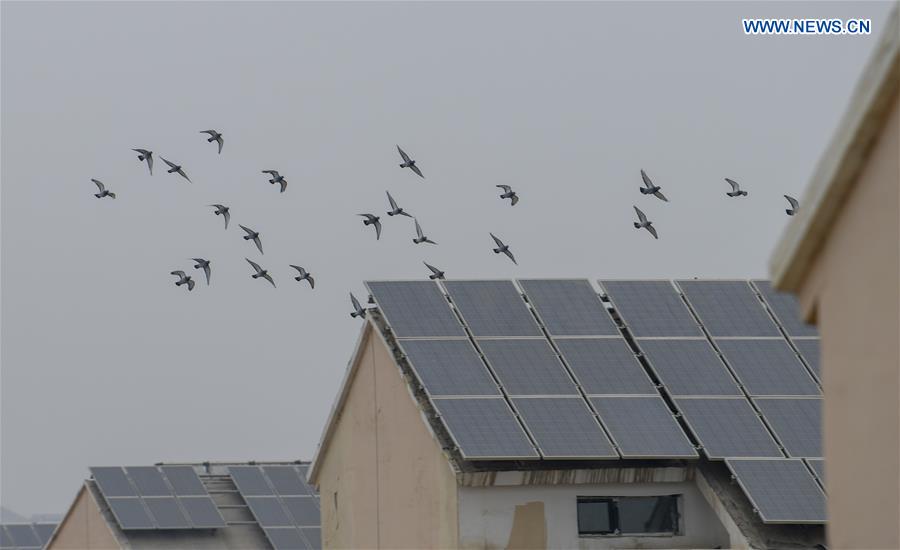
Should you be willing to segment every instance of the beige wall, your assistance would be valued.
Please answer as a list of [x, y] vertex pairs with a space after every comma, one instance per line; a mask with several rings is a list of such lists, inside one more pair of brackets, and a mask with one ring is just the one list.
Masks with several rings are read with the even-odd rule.
[[99, 507], [87, 487], [83, 485], [74, 503], [58, 528], [48, 548], [54, 550], [104, 550], [121, 548], [100, 512]]

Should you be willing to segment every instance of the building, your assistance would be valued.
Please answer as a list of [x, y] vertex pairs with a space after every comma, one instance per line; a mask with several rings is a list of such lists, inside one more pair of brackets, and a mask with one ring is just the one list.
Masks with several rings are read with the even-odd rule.
[[46, 548], [55, 550], [131, 549], [256, 550], [303, 550], [320, 548], [318, 496], [305, 482], [308, 463], [294, 462], [163, 464], [151, 466], [91, 468], [91, 478], [86, 480]]
[[[817, 325], [822, 337], [822, 363], [825, 394], [824, 424], [825, 455], [828, 461], [827, 488], [829, 495], [829, 545], [838, 548], [900, 548], [900, 339], [900, 137], [900, 22], [896, 2], [873, 54], [863, 72], [844, 115], [803, 196], [800, 209], [777, 246], [771, 262], [772, 282], [780, 289], [797, 293], [804, 318]], [[859, 506], [863, 502], [879, 503], [872, 510]]]
[[322, 546], [329, 548], [816, 548], [824, 542], [825, 495], [821, 487], [820, 390], [815, 329], [800, 321], [792, 296], [774, 291], [766, 281], [600, 281], [600, 293], [586, 280], [368, 282], [371, 307], [308, 475], [322, 496]]
[[44, 548], [57, 527], [57, 523], [45, 522], [19, 522], [15, 523], [6, 523], [0, 524], [0, 549], [7, 550], [36, 550]]

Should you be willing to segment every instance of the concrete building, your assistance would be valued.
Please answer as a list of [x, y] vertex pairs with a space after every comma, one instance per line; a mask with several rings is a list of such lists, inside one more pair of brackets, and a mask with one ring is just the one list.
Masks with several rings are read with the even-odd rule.
[[770, 263], [774, 285], [797, 294], [805, 319], [816, 324], [822, 336], [822, 364], [825, 395], [824, 424], [825, 454], [828, 462], [827, 489], [829, 496], [829, 542], [835, 548], [900, 548], [900, 340], [900, 136], [900, 24], [896, 3], [873, 55], [863, 73], [845, 113], [802, 198], [800, 210], [781, 239]]

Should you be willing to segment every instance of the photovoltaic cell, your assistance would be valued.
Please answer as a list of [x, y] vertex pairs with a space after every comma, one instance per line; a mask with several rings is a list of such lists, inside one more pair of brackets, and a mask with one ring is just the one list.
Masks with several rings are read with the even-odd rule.
[[31, 524], [7, 524], [5, 526], [15, 546], [20, 547], [39, 547], [42, 545], [33, 529]]
[[150, 512], [158, 528], [163, 529], [183, 529], [190, 528], [191, 525], [184, 515], [174, 497], [152, 497], [143, 499]]
[[264, 466], [262, 469], [279, 495], [307, 495], [311, 494], [310, 489], [300, 477], [296, 469], [291, 466], [280, 466]]
[[600, 282], [611, 301], [634, 337], [698, 337], [704, 336], [696, 321], [671, 283], [667, 281], [617, 281], [605, 280]]
[[775, 337], [782, 335], [768, 314], [757, 296], [746, 281], [711, 281], [683, 280], [678, 282], [688, 301], [712, 337]]
[[683, 398], [675, 400], [690, 429], [703, 446], [708, 457], [714, 459], [732, 457], [783, 457], [778, 446], [746, 399], [742, 398]]
[[752, 396], [773, 395], [819, 395], [820, 392], [814, 381], [803, 366], [796, 354], [783, 339], [754, 339], [726, 340], [718, 339], [716, 343], [724, 357], [748, 392]]
[[730, 459], [725, 462], [757, 510], [764, 523], [826, 523], [825, 496], [801, 460], [793, 459], [771, 460], [738, 460]]
[[477, 343], [482, 350], [489, 364], [499, 379], [509, 395], [577, 395], [578, 391], [565, 369], [546, 339], [505, 339], [501, 340], [478, 340]]
[[467, 340], [406, 340], [399, 343], [412, 367], [427, 391], [431, 396], [448, 395], [500, 395], [497, 386], [472, 344]]
[[470, 398], [468, 399], [434, 399], [433, 402], [443, 422], [459, 447], [464, 459], [513, 458], [538, 458], [538, 455], [503, 398]]
[[822, 377], [820, 365], [820, 339], [798, 339], [792, 341], [793, 345], [797, 348], [806, 364], [811, 368], [817, 378], [821, 381]]
[[642, 397], [591, 397], [590, 400], [617, 446], [622, 458], [638, 458], [697, 457], [697, 453], [660, 396]]
[[663, 340], [645, 340], [639, 340], [638, 344], [656, 374], [672, 395], [743, 395], [718, 355], [707, 340], [689, 340], [685, 339]]
[[591, 412], [582, 399], [574, 398], [514, 398], [513, 403], [529, 431], [533, 436], [543, 456], [550, 458], [619, 458], [617, 453]]
[[49, 541], [55, 530], [58, 524], [52, 523], [36, 523], [34, 527], [40, 541], [41, 546], [45, 546]]
[[538, 336], [543, 335], [526, 304], [511, 281], [445, 281], [444, 285], [458, 310], [474, 336], [479, 337]]
[[186, 466], [162, 466], [161, 469], [172, 486], [176, 495], [183, 496], [206, 496], [208, 494], [202, 482], [193, 467], [184, 465]]
[[822, 457], [822, 404], [820, 398], [804, 399], [762, 399], [753, 399], [765, 419], [785, 448], [790, 457]]
[[321, 532], [319, 527], [305, 527], [300, 529], [310, 546], [314, 550], [322, 550]]
[[163, 477], [159, 470], [153, 466], [136, 466], [125, 468], [127, 474], [131, 479], [137, 488], [140, 495], [145, 496], [169, 496], [172, 494]]
[[266, 535], [275, 550], [307, 550], [309, 546], [301, 534], [296, 528], [268, 528], [264, 529]]
[[101, 492], [105, 497], [136, 496], [137, 494], [121, 467], [91, 467], [89, 469]]
[[387, 321], [396, 337], [465, 337], [466, 334], [437, 284], [431, 281], [392, 281], [371, 282], [366, 283], [382, 314]]
[[276, 496], [270, 497], [244, 497], [246, 502], [257, 521], [263, 527], [279, 527], [292, 526], [293, 522]]
[[315, 497], [283, 497], [284, 504], [294, 521], [294, 525], [301, 526], [316, 526], [320, 525], [320, 512]]
[[582, 280], [519, 280], [520, 285], [550, 335], [557, 336], [619, 335], [618, 329], [589, 282]]
[[823, 486], [825, 483], [825, 474], [824, 470], [825, 466], [823, 459], [806, 459], [806, 461], [813, 470], [815, 476], [821, 483]]
[[180, 504], [184, 509], [193, 527], [198, 528], [214, 528], [225, 527], [225, 522], [214, 502], [209, 496], [203, 497], [179, 497], [178, 500]]
[[818, 336], [818, 332], [815, 326], [804, 322], [800, 316], [799, 305], [795, 296], [791, 293], [778, 291], [774, 289], [769, 281], [757, 280], [752, 282], [759, 291], [782, 327], [790, 337], [807, 336]]
[[257, 466], [233, 466], [228, 469], [235, 484], [243, 496], [265, 496], [274, 494]]
[[124, 530], [134, 530], [155, 529], [155, 525], [143, 506], [141, 499], [137, 498], [107, 498], [106, 501], [110, 508], [120, 527]]
[[16, 546], [11, 537], [8, 533], [5, 525], [0, 525], [0, 548], [13, 548]]
[[585, 393], [597, 395], [610, 394], [658, 395], [653, 384], [636, 357], [623, 338], [568, 338], [554, 341], [562, 356], [580, 383]]

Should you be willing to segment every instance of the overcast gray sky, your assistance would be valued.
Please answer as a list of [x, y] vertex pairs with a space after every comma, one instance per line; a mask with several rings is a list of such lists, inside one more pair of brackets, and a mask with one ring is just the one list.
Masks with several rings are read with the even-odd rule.
[[[2, 504], [21, 513], [61, 512], [70, 504], [89, 466], [180, 461], [311, 458], [361, 324], [349, 317], [348, 291], [364, 296], [364, 279], [424, 278], [423, 259], [457, 278], [564, 277], [765, 277], [768, 255], [788, 219], [782, 194], [800, 194], [841, 113], [890, 7], [889, 3], [639, 3], [635, 4], [191, 3], [2, 3], [2, 476]], [[873, 36], [747, 37], [741, 30], [742, 17], [872, 17]], [[354, 214], [387, 210], [386, 190], [415, 215], [438, 246], [414, 245], [411, 219], [386, 219], [381, 242]], [[192, 255], [212, 259], [212, 287], [202, 282], [191, 294], [173, 285], [172, 269], [190, 269]], [[659, 242], [632, 227], [633, 203], [643, 207], [660, 231]], [[671, 203], [638, 194], [641, 167], [662, 186]], [[250, 279], [246, 256], [271, 269], [279, 288]], [[398, 168], [397, 142], [418, 160], [427, 180]], [[520, 266], [491, 253], [490, 230], [511, 244]], [[293, 281], [289, 262], [309, 267], [318, 282], [314, 291]], [[241, 239], [239, 222], [262, 231], [265, 256]], [[194, 183], [166, 174], [159, 155], [182, 163]], [[151, 148], [158, 158], [152, 178], [130, 148]], [[198, 131], [219, 128], [227, 140], [221, 157]], [[283, 196], [259, 172], [278, 169], [291, 181]], [[522, 198], [514, 209], [497, 197], [499, 183], [512, 184]], [[90, 177], [104, 180], [119, 199], [96, 201]], [[228, 230], [205, 204], [228, 203], [234, 217]], [[748, 198], [728, 199], [724, 176], [744, 183]]]

